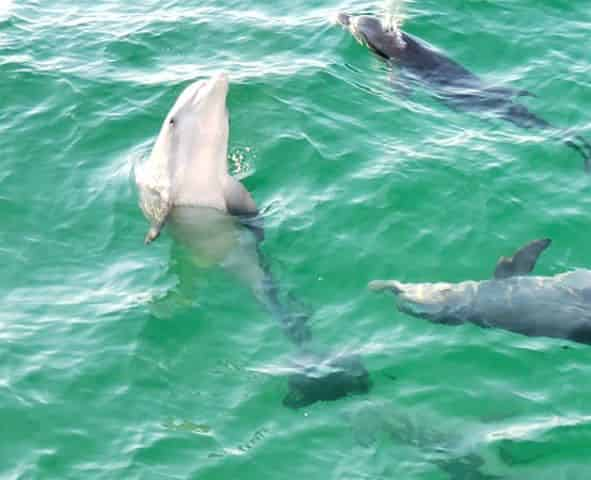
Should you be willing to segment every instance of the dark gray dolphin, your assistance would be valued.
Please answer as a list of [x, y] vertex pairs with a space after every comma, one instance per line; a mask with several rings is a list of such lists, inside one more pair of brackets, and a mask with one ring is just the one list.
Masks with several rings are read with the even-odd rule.
[[218, 265], [233, 274], [249, 287], [255, 297], [278, 322], [288, 339], [298, 347], [297, 367], [288, 379], [289, 392], [283, 404], [295, 408], [323, 400], [334, 400], [350, 394], [367, 392], [370, 386], [368, 374], [357, 356], [339, 357], [309, 355], [310, 330], [306, 320], [308, 316], [295, 309], [282, 293], [259, 246], [264, 237], [262, 221], [253, 198], [243, 184], [228, 173], [227, 154], [229, 131], [229, 118], [226, 102], [229, 85], [227, 74], [219, 74], [206, 81], [194, 82], [183, 91], [165, 118], [149, 159], [135, 170], [136, 180], [140, 194], [140, 205], [151, 226], [145, 238], [146, 243], [154, 242], [164, 227], [168, 226], [177, 244], [188, 252], [191, 260], [197, 267], [206, 268]]
[[416, 80], [430, 87], [437, 97], [451, 107], [460, 109], [492, 112], [504, 119], [522, 128], [536, 128], [548, 130], [561, 135], [563, 143], [577, 151], [583, 158], [586, 172], [591, 171], [591, 145], [580, 135], [563, 135], [559, 129], [530, 111], [523, 105], [515, 101], [515, 97], [532, 94], [526, 91], [504, 87], [492, 87], [485, 84], [481, 78], [422, 40], [394, 27], [385, 27], [379, 19], [369, 16], [352, 16], [342, 13], [336, 18], [340, 24], [349, 30], [358, 41], [366, 46], [382, 59], [392, 66], [398, 66]]
[[511, 258], [501, 257], [495, 270], [495, 278], [490, 280], [455, 283], [404, 283], [394, 280], [374, 281], [368, 286], [373, 290], [388, 290], [396, 296], [398, 309], [404, 313], [440, 324], [456, 325], [469, 322], [485, 328], [499, 328], [526, 335], [569, 339], [580, 343], [591, 344], [591, 270], [578, 269], [550, 277], [536, 276], [526, 276], [534, 267], [537, 259], [550, 243], [549, 238], [531, 242], [520, 249]]

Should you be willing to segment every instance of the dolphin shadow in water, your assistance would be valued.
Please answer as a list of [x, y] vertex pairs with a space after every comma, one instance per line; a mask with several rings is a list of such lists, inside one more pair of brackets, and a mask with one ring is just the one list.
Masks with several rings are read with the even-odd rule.
[[591, 172], [591, 146], [586, 139], [579, 135], [565, 135], [562, 130], [533, 113], [514, 99], [521, 96], [535, 96], [528, 91], [503, 87], [494, 87], [486, 85], [481, 78], [422, 40], [394, 27], [385, 27], [379, 19], [369, 16], [360, 16], [356, 17], [341, 13], [337, 19], [338, 23], [350, 31], [354, 37], [392, 67], [397, 66], [417, 82], [428, 86], [438, 99], [455, 109], [470, 111], [484, 111], [493, 113], [519, 127], [527, 129], [537, 128], [559, 134], [563, 143], [578, 152], [584, 160], [584, 165], [587, 172]]
[[550, 239], [539, 239], [522, 246], [512, 257], [501, 257], [494, 272], [494, 279], [481, 281], [466, 281], [459, 283], [404, 283], [394, 280], [377, 280], [369, 284], [370, 289], [377, 291], [384, 290], [392, 292], [397, 300], [397, 308], [404, 313], [436, 323], [451, 325], [471, 323], [484, 328], [499, 328], [529, 336], [562, 338], [585, 344], [591, 344], [591, 270], [579, 269], [550, 277], [527, 276], [533, 269], [539, 256], [551, 243]]
[[452, 480], [501, 480], [505, 478], [501, 476], [489, 474], [481, 471], [481, 469], [485, 464], [484, 460], [479, 456], [475, 454], [468, 454], [468, 455], [434, 462], [440, 469], [448, 474]]
[[[447, 474], [451, 480], [500, 480], [504, 477], [487, 473], [483, 470], [489, 468], [485, 459], [478, 454], [479, 444], [478, 439], [480, 435], [478, 431], [459, 433], [456, 429], [442, 428], [437, 420], [424, 412], [412, 414], [408, 412], [401, 412], [399, 407], [389, 408], [368, 400], [353, 405], [350, 415], [352, 432], [357, 444], [365, 448], [377, 445], [381, 448], [391, 443], [391, 448], [411, 447], [419, 452], [425, 463], [431, 464]], [[383, 444], [382, 438], [388, 443]]]
[[357, 356], [331, 357], [310, 355], [307, 351], [311, 336], [306, 316], [292, 307], [296, 302], [285, 301], [260, 247], [264, 234], [262, 219], [250, 194], [242, 184], [228, 173], [227, 156], [229, 121], [226, 98], [229, 86], [226, 74], [220, 74], [206, 81], [194, 82], [183, 91], [166, 117], [148, 161], [136, 170], [136, 181], [140, 194], [140, 206], [151, 224], [144, 243], [150, 243], [156, 239], [164, 226], [168, 225], [174, 240], [188, 251], [193, 262], [200, 267], [220, 266], [237, 277], [250, 288], [255, 297], [278, 322], [290, 342], [296, 346], [301, 357], [305, 359], [288, 379], [289, 392], [284, 401], [285, 406], [296, 408], [324, 400], [334, 400], [353, 393], [366, 393], [370, 387], [369, 375]]

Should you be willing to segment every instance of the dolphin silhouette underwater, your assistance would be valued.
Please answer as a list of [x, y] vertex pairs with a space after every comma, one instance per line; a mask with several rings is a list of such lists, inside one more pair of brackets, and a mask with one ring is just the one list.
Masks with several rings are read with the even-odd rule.
[[566, 339], [585, 344], [591, 344], [591, 270], [579, 269], [549, 277], [541, 276], [525, 276], [533, 270], [539, 256], [551, 243], [551, 239], [539, 239], [522, 246], [511, 258], [501, 257], [497, 265], [493, 279], [481, 281], [467, 281], [459, 283], [404, 283], [394, 280], [377, 280], [369, 283], [369, 289], [376, 291], [386, 290], [393, 293], [397, 301], [397, 308], [402, 312], [415, 317], [423, 318], [435, 323], [450, 325], [470, 323], [487, 328], [498, 328], [529, 336], [553, 337]]
[[[354, 403], [346, 413], [351, 423], [351, 429], [355, 443], [362, 448], [378, 448], [382, 456], [387, 449], [408, 450], [410, 455], [412, 450], [417, 450], [425, 464], [431, 464], [446, 474], [445, 478], [452, 480], [500, 480], [504, 477], [486, 472], [493, 467], [485, 456], [479, 455], [482, 445], [483, 431], [490, 431], [491, 427], [481, 423], [472, 427], [464, 427], [458, 430], [457, 425], [445, 426], [445, 421], [421, 409], [420, 402], [412, 407], [404, 407], [395, 400], [391, 404], [383, 399], [378, 400], [367, 398]], [[369, 479], [376, 476], [365, 473]], [[511, 455], [506, 455], [507, 460], [512, 460]], [[419, 411], [412, 411], [418, 406]], [[500, 466], [497, 462], [496, 469]]]
[[288, 377], [289, 391], [283, 402], [286, 406], [296, 408], [324, 400], [334, 400], [353, 393], [366, 393], [370, 387], [369, 375], [357, 356], [321, 357], [305, 350], [311, 336], [305, 315], [295, 312], [281, 297], [280, 290], [260, 249], [264, 234], [261, 218], [254, 200], [242, 183], [228, 173], [227, 155], [229, 134], [229, 113], [225, 103], [230, 83], [226, 74], [221, 73], [207, 80], [194, 82], [183, 90], [164, 120], [149, 159], [135, 170], [140, 199], [140, 207], [151, 224], [144, 242], [148, 244], [158, 238], [164, 226], [168, 225], [175, 241], [186, 249], [197, 266], [208, 267], [219, 265], [239, 278], [250, 288], [256, 298], [278, 321], [288, 339], [299, 348], [302, 354], [296, 369]]
[[[411, 76], [413, 80], [429, 87], [436, 97], [452, 108], [468, 111], [481, 111], [491, 112], [519, 127], [527, 129], [537, 128], [559, 134], [560, 130], [547, 121], [533, 113], [514, 98], [526, 95], [533, 96], [530, 92], [506, 87], [495, 87], [486, 85], [481, 78], [424, 41], [393, 26], [385, 26], [379, 19], [369, 16], [352, 16], [341, 12], [337, 18], [337, 22], [351, 32], [354, 37], [392, 67], [396, 66]], [[581, 135], [562, 135], [562, 142], [579, 153], [583, 157], [585, 170], [591, 172], [591, 145]]]

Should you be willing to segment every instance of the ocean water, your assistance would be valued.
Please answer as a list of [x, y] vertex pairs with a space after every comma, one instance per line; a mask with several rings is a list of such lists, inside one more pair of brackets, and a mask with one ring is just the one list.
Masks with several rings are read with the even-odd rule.
[[[532, 111], [562, 127], [591, 138], [590, 1], [543, 0], [374, 2], [203, 0], [155, 2], [62, 0], [0, 2], [0, 216], [4, 219], [0, 235], [0, 477], [8, 479], [373, 479], [588, 479], [591, 475], [591, 349], [563, 340], [524, 337], [504, 331], [434, 325], [396, 312], [391, 298], [367, 291], [367, 282], [378, 277], [412, 281], [489, 279], [497, 259], [532, 239], [546, 236], [555, 240], [535, 269], [544, 276], [591, 265], [589, 246], [591, 176], [583, 174], [581, 157], [543, 132], [523, 130], [501, 121], [449, 109], [420, 88], [409, 96], [397, 94], [388, 69], [330, 19], [339, 11], [391, 14], [409, 32], [422, 37], [492, 83], [526, 89], [537, 95], [522, 100]], [[296, 350], [246, 287], [219, 269], [196, 270], [176, 251], [168, 231], [149, 248], [142, 244], [147, 225], [138, 206], [132, 166], [147, 156], [167, 111], [186, 84], [224, 69], [230, 74], [230, 163], [265, 212], [266, 236], [262, 248], [278, 279], [309, 311], [314, 350], [359, 355], [373, 382], [370, 392], [294, 410], [281, 404], [288, 388], [285, 370]]]

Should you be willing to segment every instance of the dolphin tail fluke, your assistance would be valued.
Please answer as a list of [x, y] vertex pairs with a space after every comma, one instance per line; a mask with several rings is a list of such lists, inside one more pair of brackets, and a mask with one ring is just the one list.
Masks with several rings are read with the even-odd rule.
[[591, 144], [583, 137], [579, 135], [575, 135], [565, 139], [564, 142], [567, 146], [575, 150], [583, 157], [585, 170], [587, 173], [591, 173]]
[[531, 112], [528, 108], [521, 104], [516, 102], [511, 102], [501, 113], [501, 117], [519, 127], [526, 129], [536, 128], [543, 129], [550, 129], [554, 128], [550, 123], [537, 115]]
[[[525, 129], [536, 128], [551, 130], [555, 135], [560, 135], [563, 131], [540, 117], [531, 112], [524, 106], [513, 101], [511, 104], [502, 114], [505, 119], [518, 126]], [[583, 137], [579, 135], [567, 135], [562, 137], [562, 142], [570, 148], [578, 152], [583, 158], [585, 171], [591, 174], [591, 144]]]

